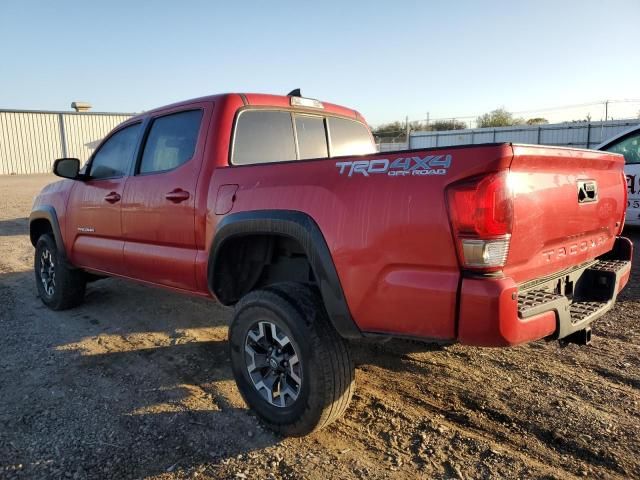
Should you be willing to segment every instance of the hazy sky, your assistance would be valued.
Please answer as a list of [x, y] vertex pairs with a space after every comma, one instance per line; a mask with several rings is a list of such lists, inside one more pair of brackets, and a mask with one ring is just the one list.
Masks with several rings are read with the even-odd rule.
[[[640, 56], [637, 39], [640, 22], [640, 0], [443, 1], [439, 2], [263, 1], [65, 1], [1, 0], [0, 5], [0, 108], [68, 110], [72, 100], [89, 101], [96, 111], [140, 111], [187, 98], [228, 91], [281, 93], [301, 86], [304, 95], [357, 108], [373, 124], [405, 118], [423, 119], [429, 111], [431, 118], [474, 115], [502, 106], [515, 112], [613, 99], [640, 99]], [[591, 113], [594, 119], [602, 118], [602, 106], [589, 106], [571, 111], [551, 111], [543, 114], [552, 120]], [[639, 104], [611, 104], [610, 116], [637, 116]]]

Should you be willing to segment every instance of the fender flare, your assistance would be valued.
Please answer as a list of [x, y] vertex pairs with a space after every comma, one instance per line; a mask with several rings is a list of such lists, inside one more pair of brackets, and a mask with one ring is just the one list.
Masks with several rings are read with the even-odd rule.
[[286, 210], [261, 210], [235, 213], [226, 216], [218, 223], [211, 249], [207, 269], [208, 286], [212, 294], [217, 298], [215, 280], [215, 261], [225, 243], [234, 237], [250, 234], [271, 234], [288, 237], [299, 242], [305, 252], [318, 283], [323, 302], [333, 326], [343, 338], [362, 338], [362, 333], [351, 316], [335, 266], [325, 239], [319, 227], [311, 217], [303, 212]]
[[38, 239], [33, 237], [31, 230], [32, 230], [32, 223], [37, 220], [47, 220], [51, 226], [55, 242], [59, 252], [63, 259], [67, 259], [65, 247], [57, 215], [53, 206], [49, 205], [39, 205], [32, 210], [29, 219], [29, 226], [30, 240], [34, 248]]

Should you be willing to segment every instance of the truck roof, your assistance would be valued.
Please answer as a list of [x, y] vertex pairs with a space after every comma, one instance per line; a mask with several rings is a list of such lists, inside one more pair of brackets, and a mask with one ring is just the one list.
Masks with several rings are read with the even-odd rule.
[[[194, 98], [159, 107], [139, 114], [126, 121], [128, 122], [139, 119], [147, 114], [161, 111], [197, 102], [214, 102], [223, 100], [228, 97], [233, 96], [238, 96], [242, 101], [246, 105], [291, 108], [291, 97], [286, 95], [276, 95], [256, 93], [223, 93]], [[353, 109], [322, 101], [323, 109], [321, 110], [313, 108], [295, 107], [297, 109], [303, 109], [317, 112], [321, 111], [334, 114], [353, 118], [365, 122], [363, 116], [357, 111]]]

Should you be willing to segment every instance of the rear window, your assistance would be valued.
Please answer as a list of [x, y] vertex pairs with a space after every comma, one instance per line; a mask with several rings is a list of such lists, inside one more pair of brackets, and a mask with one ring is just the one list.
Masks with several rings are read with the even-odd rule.
[[297, 139], [298, 137], [299, 159], [308, 159], [328, 157], [328, 152], [325, 127], [323, 117], [300, 115], [296, 115], [295, 118]]
[[[334, 117], [326, 117], [319, 115], [296, 113], [279, 110], [245, 110], [239, 114], [236, 124], [232, 151], [231, 164], [244, 165], [331, 157], [336, 156], [359, 155], [375, 153], [375, 147], [368, 129], [365, 125], [355, 121]], [[329, 150], [327, 142], [327, 125], [331, 140]], [[295, 121], [295, 132], [293, 126]]]
[[340, 118], [328, 117], [331, 142], [331, 156], [363, 155], [377, 152], [375, 146], [367, 128], [361, 123]]
[[296, 154], [291, 113], [283, 111], [249, 110], [241, 113], [237, 121], [232, 161], [233, 164], [240, 165], [292, 160], [296, 160]]

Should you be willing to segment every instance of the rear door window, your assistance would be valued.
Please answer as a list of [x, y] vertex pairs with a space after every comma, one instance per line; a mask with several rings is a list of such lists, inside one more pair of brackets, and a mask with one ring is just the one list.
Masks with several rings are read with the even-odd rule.
[[377, 152], [368, 129], [364, 125], [358, 122], [335, 117], [328, 117], [330, 137], [331, 153], [331, 157], [340, 156], [363, 155]]
[[238, 165], [274, 162], [292, 160], [296, 160], [296, 151], [291, 113], [284, 111], [250, 110], [240, 113], [237, 121], [235, 135], [232, 158], [232, 163]]
[[171, 170], [185, 163], [193, 157], [196, 147], [201, 120], [203, 114], [202, 110], [194, 110], [171, 114], [154, 120], [147, 138], [139, 170], [140, 174]]
[[323, 117], [304, 115], [295, 115], [296, 132], [298, 141], [299, 159], [304, 160], [304, 159], [323, 158], [328, 157], [328, 151], [324, 119]]

